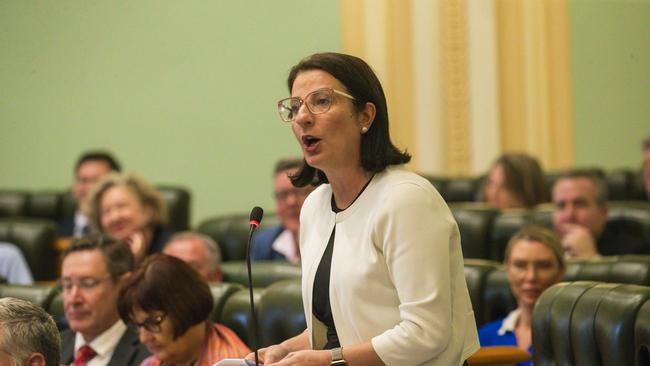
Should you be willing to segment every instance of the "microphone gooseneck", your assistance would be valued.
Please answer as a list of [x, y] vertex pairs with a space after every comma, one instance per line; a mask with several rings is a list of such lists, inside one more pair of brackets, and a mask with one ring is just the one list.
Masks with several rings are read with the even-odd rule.
[[257, 317], [254, 306], [253, 287], [251, 263], [251, 243], [254, 232], [260, 225], [263, 215], [263, 210], [261, 207], [255, 206], [250, 213], [250, 227], [248, 241], [246, 249], [246, 257], [248, 277], [249, 293], [252, 321], [252, 327], [253, 343], [255, 358], [255, 365], [259, 366], [258, 349], [258, 343], [259, 337]]

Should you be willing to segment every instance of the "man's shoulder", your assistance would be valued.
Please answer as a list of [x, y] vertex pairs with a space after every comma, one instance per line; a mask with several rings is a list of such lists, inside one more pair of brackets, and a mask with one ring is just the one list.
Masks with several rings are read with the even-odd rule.
[[138, 366], [145, 359], [151, 355], [146, 346], [139, 341], [137, 329], [133, 325], [128, 325], [126, 330], [120, 339], [113, 354], [113, 356], [108, 366], [117, 365]]
[[67, 342], [71, 341], [74, 342], [75, 337], [76, 333], [73, 331], [69, 329], [65, 329], [61, 331], [60, 330], [60, 334], [62, 345], [64, 341]]

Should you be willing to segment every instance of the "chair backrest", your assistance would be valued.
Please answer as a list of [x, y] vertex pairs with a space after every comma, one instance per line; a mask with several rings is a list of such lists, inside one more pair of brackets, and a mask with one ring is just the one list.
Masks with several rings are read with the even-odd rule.
[[30, 218], [8, 218], [0, 220], [0, 241], [7, 241], [17, 245], [21, 250], [29, 266], [35, 281], [42, 281], [53, 280], [57, 278], [57, 254], [54, 248], [54, 243], [56, 232], [56, 224], [50, 220]]
[[299, 334], [306, 329], [306, 325], [302, 299], [301, 282], [299, 279], [290, 279], [275, 283], [267, 288], [262, 295], [258, 307], [259, 330], [260, 338], [259, 343], [260, 347], [264, 347], [279, 343], [283, 341]]
[[514, 211], [504, 212], [495, 217], [491, 231], [490, 248], [490, 252], [489, 259], [501, 262], [503, 261], [506, 247], [508, 242], [513, 235], [522, 228], [531, 223], [531, 213], [527, 211], [512, 210]]
[[226, 282], [216, 283], [210, 283], [210, 288], [212, 295], [214, 304], [213, 305], [213, 309], [210, 315], [210, 319], [213, 320], [219, 319], [223, 310], [226, 300], [235, 293], [244, 288], [239, 284]]
[[[248, 345], [251, 349], [254, 347], [252, 333], [252, 319], [249, 295], [249, 291], [246, 287], [238, 290], [226, 299], [220, 317], [214, 320], [228, 327], [236, 333], [242, 341]], [[255, 304], [255, 310], [258, 315], [260, 300], [265, 290], [264, 288], [253, 288], [254, 294], [253, 300]]]
[[167, 206], [168, 210], [168, 223], [166, 227], [173, 232], [188, 230], [190, 221], [190, 214], [191, 194], [186, 188], [175, 186], [169, 186], [163, 185], [157, 187]]
[[596, 281], [650, 286], [650, 256], [640, 255], [622, 255], [624, 256], [603, 257], [599, 260], [572, 260], [567, 263], [567, 269], [563, 281]]
[[[249, 214], [231, 214], [205, 220], [198, 226], [197, 231], [207, 235], [214, 239], [220, 246], [223, 261], [237, 261], [244, 260], [246, 256], [246, 245], [248, 240], [249, 230]], [[276, 215], [272, 213], [266, 214], [261, 224], [261, 229], [273, 226], [278, 224], [278, 219]]]
[[624, 365], [635, 365], [635, 350], [634, 331], [637, 314], [642, 305], [650, 299], [650, 287], [584, 281], [586, 282], [566, 282], [554, 285], [542, 294], [534, 310], [533, 319], [533, 345], [534, 351], [533, 360], [535, 365], [601, 365], [605, 366]]
[[476, 201], [480, 185], [480, 179], [473, 177], [461, 177], [459, 178], [451, 178], [445, 183], [444, 189], [441, 193], [446, 202], [469, 202]]
[[646, 301], [638, 311], [635, 323], [635, 348], [636, 366], [645, 366], [650, 365], [650, 301]]
[[12, 297], [28, 301], [38, 305], [47, 310], [56, 293], [55, 288], [49, 285], [31, 285], [27, 286], [21, 285], [12, 285], [2, 284], [0, 287], [0, 298], [7, 297]]
[[52, 191], [41, 191], [37, 192], [31, 192], [27, 212], [27, 216], [48, 219], [58, 223], [62, 218], [62, 195], [60, 192]]
[[[301, 276], [301, 267], [282, 261], [257, 261], [252, 264], [252, 278], [254, 287], [266, 287], [276, 282], [288, 279], [299, 279]], [[222, 263], [222, 269], [224, 276], [224, 281], [235, 283], [248, 287], [248, 275], [246, 261], [231, 261]]]
[[60, 331], [69, 328], [68, 322], [65, 316], [65, 313], [63, 299], [63, 292], [59, 289], [55, 289], [51, 300], [46, 310], [53, 318], [57, 326]]
[[489, 273], [499, 268], [501, 263], [487, 260], [475, 259], [465, 259], [464, 264], [464, 272], [467, 285], [475, 316], [475, 319], [478, 326], [485, 324], [487, 319], [483, 313], [484, 306], [483, 301]]
[[608, 200], [621, 200], [634, 199], [633, 190], [634, 185], [635, 173], [630, 170], [624, 169], [608, 171], [605, 175], [605, 182], [608, 188]]
[[473, 258], [486, 259], [490, 258], [490, 238], [492, 226], [495, 218], [499, 213], [499, 211], [486, 205], [485, 204], [451, 204], [450, 208], [458, 225], [460, 233], [462, 250], [464, 258]]
[[0, 217], [24, 216], [27, 214], [29, 202], [29, 193], [25, 191], [15, 190], [0, 190]]
[[504, 318], [513, 310], [518, 306], [512, 293], [506, 272], [503, 268], [497, 268], [488, 273], [481, 303], [482, 324], [490, 322], [495, 320]]

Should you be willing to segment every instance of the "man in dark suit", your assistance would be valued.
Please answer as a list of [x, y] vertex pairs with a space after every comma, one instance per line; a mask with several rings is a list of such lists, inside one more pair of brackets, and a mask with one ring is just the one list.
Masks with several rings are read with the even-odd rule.
[[101, 235], [91, 235], [75, 240], [63, 254], [61, 283], [63, 290], [63, 297], [65, 316], [70, 328], [61, 334], [61, 363], [67, 365], [77, 362], [89, 366], [136, 366], [151, 353], [139, 342], [137, 328], [131, 325], [127, 326], [120, 318], [117, 309], [117, 302], [119, 291], [134, 269], [134, 260], [130, 249], [124, 242]]
[[77, 207], [74, 216], [66, 217], [59, 223], [58, 234], [59, 237], [79, 237], [87, 232], [89, 225], [88, 219], [81, 211], [80, 206], [94, 184], [105, 175], [113, 171], [120, 171], [121, 167], [115, 158], [107, 152], [95, 151], [84, 153], [78, 160], [75, 166], [74, 177], [74, 181], [71, 190], [74, 197], [77, 203]]
[[555, 231], [561, 238], [563, 246], [569, 257], [578, 258], [594, 258], [601, 255], [650, 254], [650, 244], [646, 240], [642, 232], [626, 222], [608, 221], [607, 192], [606, 184], [600, 174], [591, 170], [573, 170], [565, 173], [558, 178], [553, 188], [552, 199], [554, 204], [553, 223]]
[[303, 203], [308, 194], [313, 190], [312, 186], [298, 188], [293, 186], [288, 176], [294, 174], [304, 165], [302, 159], [289, 159], [279, 161], [276, 165], [273, 179], [274, 193], [280, 225], [263, 230], [254, 236], [251, 248], [251, 260], [284, 260], [295, 264], [300, 262], [299, 237], [300, 211]]

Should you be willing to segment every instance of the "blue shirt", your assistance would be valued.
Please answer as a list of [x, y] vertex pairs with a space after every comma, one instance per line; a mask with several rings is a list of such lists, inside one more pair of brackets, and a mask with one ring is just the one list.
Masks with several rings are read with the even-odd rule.
[[[489, 323], [481, 327], [478, 331], [479, 341], [481, 346], [517, 346], [517, 342], [514, 329], [519, 316], [519, 310], [515, 310], [509, 314], [506, 318]], [[523, 362], [517, 363], [517, 366], [532, 366], [532, 361]], [[533, 350], [532, 345], [528, 348], [528, 352], [532, 355]]]

